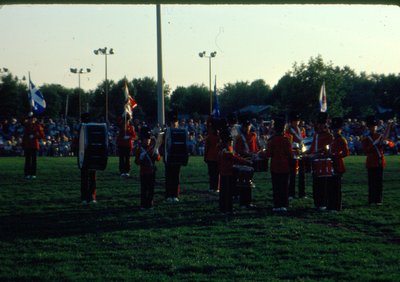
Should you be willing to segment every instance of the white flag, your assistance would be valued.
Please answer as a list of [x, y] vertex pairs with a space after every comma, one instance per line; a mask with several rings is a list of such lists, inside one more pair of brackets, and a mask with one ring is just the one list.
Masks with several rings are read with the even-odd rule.
[[327, 110], [327, 99], [325, 86], [325, 82], [324, 81], [321, 87], [319, 99], [320, 105], [320, 112], [326, 112]]

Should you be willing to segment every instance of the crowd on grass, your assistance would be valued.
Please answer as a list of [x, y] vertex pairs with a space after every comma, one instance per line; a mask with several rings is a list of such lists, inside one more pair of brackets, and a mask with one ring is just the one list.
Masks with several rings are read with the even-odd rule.
[[[66, 122], [63, 119], [57, 120], [49, 119], [39, 119], [44, 129], [45, 139], [40, 140], [39, 156], [52, 156], [56, 157], [73, 156], [71, 148], [72, 140], [78, 135], [79, 121], [73, 121]], [[22, 141], [24, 130], [22, 122], [14, 118], [0, 120], [0, 156], [23, 156]], [[180, 127], [188, 130], [188, 144], [189, 154], [195, 156], [200, 156], [204, 155], [205, 143], [207, 132], [206, 120], [197, 120], [190, 118], [185, 119], [183, 117], [180, 121]], [[342, 135], [346, 138], [351, 155], [363, 155], [361, 141], [362, 137], [365, 132], [365, 122], [357, 119], [347, 119], [344, 124]], [[252, 130], [257, 133], [259, 146], [261, 148], [265, 148], [268, 138], [272, 135], [273, 120], [252, 119]], [[398, 154], [400, 151], [400, 123], [393, 119], [387, 146], [386, 144], [385, 154], [389, 155]], [[108, 131], [109, 143], [109, 155], [118, 155], [116, 141], [119, 128], [117, 124], [110, 124]], [[131, 120], [136, 132], [140, 132], [141, 126], [149, 126], [152, 130], [155, 137], [163, 128], [158, 124], [153, 125], [137, 119]], [[310, 141], [314, 133], [314, 128], [312, 123], [303, 121], [300, 125], [305, 128], [307, 139]], [[377, 132], [383, 134], [389, 124], [380, 119], [378, 126]]]

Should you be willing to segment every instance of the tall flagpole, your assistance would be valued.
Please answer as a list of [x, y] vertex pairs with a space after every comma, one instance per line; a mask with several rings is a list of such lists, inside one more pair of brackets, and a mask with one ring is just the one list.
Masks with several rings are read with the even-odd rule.
[[158, 75], [157, 82], [158, 80], [157, 87], [157, 101], [158, 99], [157, 107], [158, 123], [162, 128], [165, 123], [165, 119], [164, 96], [163, 74], [162, 63], [162, 41], [161, 18], [161, 9], [160, 4], [156, 4], [157, 18], [157, 57]]
[[67, 93], [66, 99], [65, 114], [65, 121], [67, 121], [68, 111], [68, 106], [69, 98], [69, 94]]
[[211, 58], [213, 57], [209, 56], [209, 83], [210, 99], [210, 115], [212, 115], [212, 94], [213, 92], [211, 88]]
[[28, 85], [28, 94], [29, 102], [30, 112], [32, 112], [33, 105], [32, 104], [31, 89], [31, 81], [30, 72], [28, 72], [28, 80], [29, 78]]

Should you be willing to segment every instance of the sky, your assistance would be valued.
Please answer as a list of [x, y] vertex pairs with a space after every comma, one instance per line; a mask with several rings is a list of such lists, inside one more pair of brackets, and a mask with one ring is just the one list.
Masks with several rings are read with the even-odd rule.
[[[199, 51], [218, 52], [212, 60], [212, 77], [217, 76], [217, 88], [223, 88], [224, 84], [262, 79], [273, 88], [285, 73], [291, 70], [294, 63], [307, 63], [310, 58], [321, 55], [326, 63], [331, 62], [338, 67], [349, 66], [357, 72], [387, 74], [400, 72], [400, 7], [380, 5], [161, 5], [163, 67], [164, 79], [173, 91], [178, 86], [186, 87], [195, 84], [209, 85], [209, 70], [208, 59], [199, 57]], [[116, 81], [125, 77], [130, 80], [147, 76], [157, 79], [156, 5], [6, 5], [0, 7], [0, 68], [6, 68], [19, 77], [31, 75], [32, 81], [38, 86], [55, 83], [70, 88], [78, 87], [78, 75], [70, 72], [70, 68], [91, 68], [91, 73], [81, 75], [81, 87], [86, 90], [94, 89], [105, 79], [105, 57], [94, 54], [93, 50], [104, 47], [113, 48], [116, 54], [108, 56], [108, 78]]]

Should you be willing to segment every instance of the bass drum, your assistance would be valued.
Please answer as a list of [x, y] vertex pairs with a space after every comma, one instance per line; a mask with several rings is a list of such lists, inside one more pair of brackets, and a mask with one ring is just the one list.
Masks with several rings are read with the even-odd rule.
[[181, 165], [185, 166], [188, 164], [188, 160], [189, 156], [187, 146], [188, 133], [186, 129], [167, 128], [166, 136], [164, 161], [169, 165]]
[[82, 123], [81, 126], [79, 136], [79, 141], [78, 164], [79, 168], [85, 168], [93, 170], [103, 170], [107, 167], [108, 149], [107, 127], [105, 123]]

